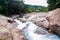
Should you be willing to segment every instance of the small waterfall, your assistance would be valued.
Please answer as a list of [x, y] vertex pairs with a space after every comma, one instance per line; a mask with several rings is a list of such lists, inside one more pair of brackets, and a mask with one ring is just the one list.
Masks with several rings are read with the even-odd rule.
[[57, 35], [49, 33], [48, 32], [48, 31], [41, 27], [36, 26], [36, 25], [29, 21], [24, 22], [24, 23], [16, 19], [15, 18], [15, 22], [17, 23], [17, 28], [22, 29], [25, 36], [27, 40], [60, 40], [60, 39]]
[[18, 19], [14, 19], [15, 23], [16, 21], [17, 27], [17, 28], [22, 30], [26, 25], [28, 23], [23, 23], [19, 20]]

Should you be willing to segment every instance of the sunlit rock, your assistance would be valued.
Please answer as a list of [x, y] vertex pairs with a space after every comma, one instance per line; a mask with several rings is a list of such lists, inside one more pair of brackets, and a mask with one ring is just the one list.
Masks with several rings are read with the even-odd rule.
[[11, 18], [6, 17], [2, 15], [0, 15], [0, 40], [24, 40], [24, 36], [22, 32], [22, 30], [18, 29], [19, 28], [15, 28], [17, 27], [13, 21], [12, 19], [11, 21]]
[[44, 16], [42, 15], [43, 16], [37, 15], [33, 15], [31, 16], [26, 20], [28, 20], [34, 23], [38, 26], [42, 26], [46, 28], [48, 28], [49, 24], [48, 20], [46, 18], [44, 14]]
[[50, 29], [55, 33], [60, 36], [60, 8], [56, 8], [58, 9], [53, 10], [49, 12], [48, 11], [47, 20], [48, 20], [50, 24], [48, 25], [50, 25]]

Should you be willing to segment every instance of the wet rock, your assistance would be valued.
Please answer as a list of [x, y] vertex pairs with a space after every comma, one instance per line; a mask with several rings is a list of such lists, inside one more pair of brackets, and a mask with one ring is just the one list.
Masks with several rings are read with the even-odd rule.
[[40, 27], [36, 29], [35, 33], [43, 35], [46, 34], [48, 34], [47, 30], [45, 28], [41, 27]]
[[59, 36], [60, 36], [60, 26], [56, 24], [54, 25], [50, 25], [50, 30], [55, 34]]

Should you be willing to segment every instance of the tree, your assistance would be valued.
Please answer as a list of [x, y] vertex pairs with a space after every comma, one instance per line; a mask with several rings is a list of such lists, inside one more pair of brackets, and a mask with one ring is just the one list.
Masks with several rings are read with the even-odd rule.
[[24, 9], [24, 5], [23, 1], [15, 0], [0, 0], [0, 14], [2, 14], [8, 16], [15, 14], [20, 14], [21, 16], [21, 13], [25, 12], [23, 11]]
[[60, 0], [49, 0], [46, 2], [50, 5], [48, 5], [48, 9], [51, 10], [58, 8], [60, 8]]
[[23, 1], [16, 1], [18, 0], [12, 2], [12, 8], [10, 7], [12, 10], [9, 10], [14, 14], [19, 14], [21, 18], [22, 14], [23, 12], [24, 14], [24, 5]]

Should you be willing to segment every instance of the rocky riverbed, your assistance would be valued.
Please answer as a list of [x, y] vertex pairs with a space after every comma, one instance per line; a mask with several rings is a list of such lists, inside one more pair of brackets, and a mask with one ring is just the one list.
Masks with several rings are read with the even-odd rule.
[[[12, 17], [9, 17], [11, 18], [1, 15], [0, 16], [0, 40], [41, 40], [39, 39], [44, 40], [60, 40], [59, 35], [60, 37], [60, 8], [57, 8], [57, 9], [44, 13], [45, 12], [36, 13], [36, 12], [29, 14], [25, 14], [25, 16], [23, 16], [23, 18], [16, 17], [18, 18], [14, 17], [16, 18]], [[53, 35], [53, 36], [52, 37], [52, 35]]]

